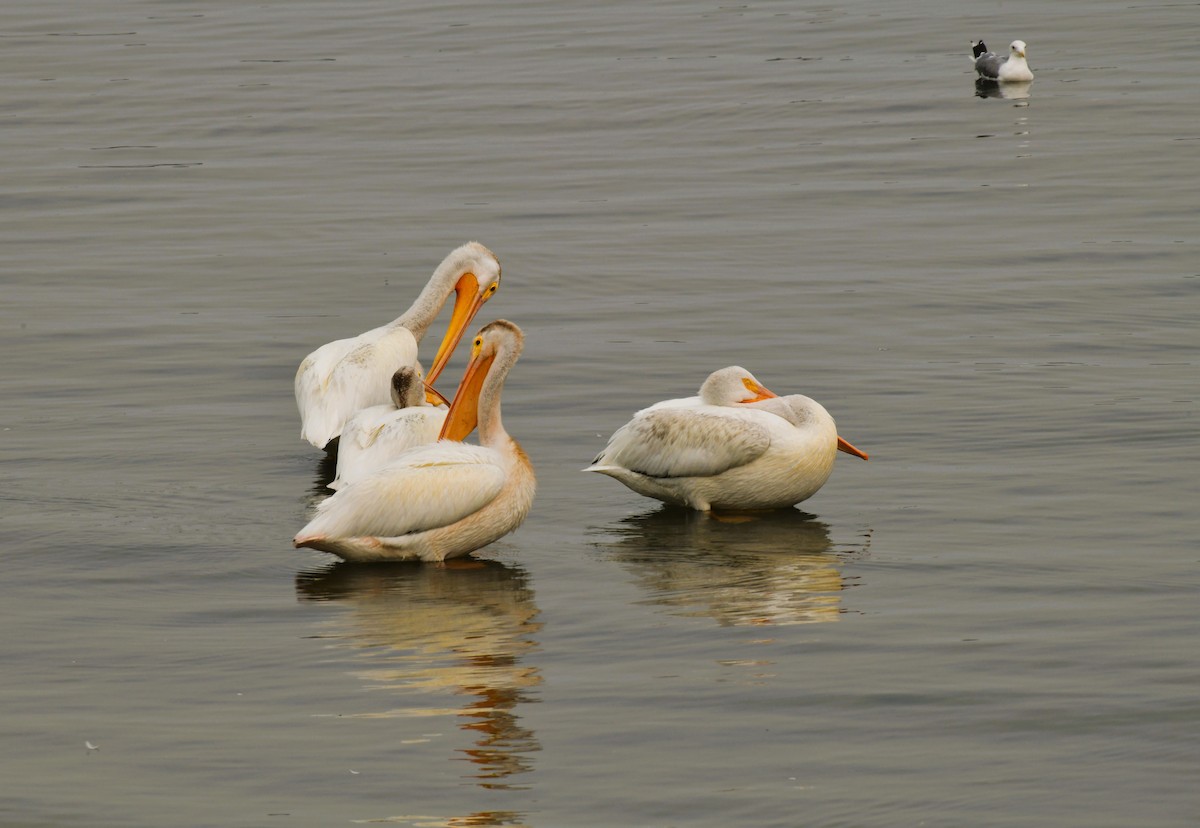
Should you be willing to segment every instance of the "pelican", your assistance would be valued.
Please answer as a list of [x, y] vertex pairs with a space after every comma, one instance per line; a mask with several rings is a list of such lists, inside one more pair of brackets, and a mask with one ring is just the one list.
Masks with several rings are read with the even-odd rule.
[[431, 387], [449, 360], [463, 334], [480, 308], [498, 290], [501, 268], [495, 254], [477, 242], [469, 242], [450, 253], [437, 268], [411, 307], [394, 321], [354, 337], [328, 343], [309, 354], [300, 365], [295, 378], [295, 394], [302, 421], [301, 437], [320, 449], [341, 435], [345, 422], [360, 409], [389, 402], [389, 379], [398, 365], [417, 365], [417, 346], [453, 291], [456, 301], [445, 337], [438, 349], [426, 381]]
[[329, 488], [337, 490], [386, 465], [410, 448], [437, 442], [446, 416], [447, 408], [428, 404], [426, 389], [419, 371], [412, 366], [405, 366], [394, 372], [391, 382], [392, 404], [368, 407], [359, 411], [347, 421], [339, 441], [335, 479], [329, 484]]
[[974, 66], [980, 78], [996, 82], [1026, 82], [1034, 80], [1034, 76], [1026, 61], [1026, 42], [1019, 40], [1012, 41], [1009, 56], [1003, 57], [987, 50], [986, 44], [981, 40], [972, 43]]
[[[466, 554], [493, 542], [521, 525], [531, 506], [537, 481], [527, 455], [505, 430], [501, 420], [500, 399], [504, 381], [523, 348], [523, 334], [515, 324], [500, 319], [485, 326], [472, 342], [471, 358], [444, 423], [439, 442], [409, 450], [388, 465], [339, 490], [317, 507], [317, 515], [293, 539], [294, 546], [318, 549], [352, 561], [406, 560], [438, 561]], [[479, 446], [460, 442], [478, 426]]]
[[822, 405], [804, 395], [776, 396], [744, 368], [734, 366], [716, 371], [706, 379], [696, 397], [667, 400], [637, 412], [631, 421], [613, 433], [606, 447], [585, 470], [609, 475], [641, 495], [699, 510], [757, 510], [789, 507], [814, 495], [829, 477], [838, 449], [866, 460], [868, 456], [837, 435], [834, 420]]

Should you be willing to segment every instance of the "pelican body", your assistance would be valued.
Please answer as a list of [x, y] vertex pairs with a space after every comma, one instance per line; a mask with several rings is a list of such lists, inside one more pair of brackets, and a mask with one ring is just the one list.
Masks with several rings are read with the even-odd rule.
[[447, 407], [428, 405], [426, 390], [420, 373], [415, 367], [405, 366], [394, 372], [391, 382], [392, 404], [368, 407], [359, 411], [348, 420], [339, 441], [335, 479], [329, 484], [329, 488], [337, 490], [386, 465], [410, 448], [437, 442], [447, 414]]
[[1034, 76], [1026, 60], [1026, 42], [1019, 40], [1011, 42], [1009, 55], [1003, 57], [987, 50], [986, 45], [981, 40], [972, 43], [974, 66], [981, 79], [997, 82], [1028, 82], [1033, 80]]
[[472, 241], [451, 252], [436, 269], [411, 307], [394, 321], [351, 338], [336, 340], [320, 347], [302, 360], [295, 377], [295, 394], [302, 422], [301, 436], [317, 448], [324, 448], [340, 436], [347, 420], [362, 408], [389, 403], [390, 379], [397, 366], [417, 366], [417, 347], [453, 292], [457, 297], [446, 334], [438, 349], [426, 381], [431, 387], [449, 360], [462, 335], [482, 306], [498, 289], [501, 269], [495, 254], [482, 245]]
[[734, 366], [710, 374], [697, 397], [667, 400], [637, 412], [631, 421], [612, 434], [607, 446], [585, 470], [609, 475], [641, 495], [699, 510], [761, 510], [789, 507], [814, 495], [829, 478], [838, 449], [866, 459], [866, 455], [838, 436], [834, 421], [822, 405], [804, 395], [777, 396], [743, 368]]
[[[500, 399], [504, 381], [523, 348], [523, 335], [516, 325], [500, 319], [484, 327], [473, 341], [471, 359], [445, 420], [438, 443], [410, 449], [387, 465], [342, 488], [318, 506], [316, 516], [292, 539], [295, 546], [324, 550], [350, 561], [441, 560], [464, 555], [489, 544], [517, 528], [529, 512], [537, 483], [527, 455], [505, 430], [501, 421]], [[478, 426], [479, 446], [460, 442]]]

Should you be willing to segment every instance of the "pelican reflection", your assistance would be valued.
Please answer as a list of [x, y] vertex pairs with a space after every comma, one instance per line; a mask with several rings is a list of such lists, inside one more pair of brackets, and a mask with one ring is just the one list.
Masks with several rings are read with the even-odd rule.
[[337, 458], [336, 441], [333, 449], [328, 451], [317, 460], [315, 466], [313, 482], [308, 494], [307, 503], [310, 507], [330, 496], [334, 491], [328, 486], [336, 477]]
[[404, 696], [445, 697], [446, 705], [396, 707], [363, 715], [374, 718], [456, 715], [462, 729], [470, 734], [474, 745], [462, 751], [481, 787], [507, 788], [506, 778], [532, 769], [531, 754], [541, 748], [533, 732], [523, 726], [516, 711], [519, 704], [537, 700], [528, 692], [542, 682], [538, 668], [525, 660], [538, 646], [534, 636], [541, 628], [532, 590], [524, 570], [495, 561], [467, 559], [438, 566], [370, 565], [340, 563], [296, 576], [296, 589], [301, 601], [334, 601], [348, 605], [352, 611], [332, 622], [343, 628], [327, 634], [359, 652], [363, 666], [354, 673], [374, 691], [391, 691]]
[[402, 815], [373, 820], [366, 820], [366, 822], [391, 824], [407, 826], [411, 828], [529, 828], [524, 814], [511, 811], [481, 811], [462, 817], [454, 817], [446, 818], [428, 815]]
[[665, 507], [594, 530], [609, 536], [594, 545], [635, 574], [652, 603], [669, 608], [674, 615], [710, 617], [722, 625], [783, 625], [835, 621], [840, 617], [842, 593], [850, 584], [840, 571], [841, 560], [834, 552], [828, 525], [797, 509], [725, 517]]

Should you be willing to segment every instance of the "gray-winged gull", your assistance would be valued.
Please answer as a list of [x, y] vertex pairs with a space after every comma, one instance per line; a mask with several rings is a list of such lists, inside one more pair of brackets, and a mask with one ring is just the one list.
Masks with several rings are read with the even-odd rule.
[[1006, 58], [987, 50], [984, 41], [972, 42], [975, 68], [981, 78], [992, 81], [1003, 82], [1026, 82], [1034, 80], [1034, 76], [1026, 61], [1026, 43], [1017, 39], [1010, 44], [1010, 53]]

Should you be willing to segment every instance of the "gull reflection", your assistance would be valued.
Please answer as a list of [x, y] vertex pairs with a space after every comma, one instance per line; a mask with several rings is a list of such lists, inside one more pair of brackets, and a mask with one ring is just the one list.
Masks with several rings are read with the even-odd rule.
[[473, 746], [461, 752], [473, 765], [473, 775], [486, 788], [506, 788], [508, 777], [532, 770], [531, 754], [541, 748], [533, 732], [524, 727], [515, 711], [520, 703], [536, 701], [527, 691], [541, 683], [540, 671], [524, 659], [537, 648], [538, 610], [524, 570], [498, 562], [468, 558], [439, 566], [365, 565], [337, 563], [316, 571], [297, 574], [296, 589], [301, 600], [341, 602], [352, 609], [336, 623], [350, 626], [329, 635], [361, 652], [363, 667], [354, 673], [373, 690], [446, 697], [447, 706], [395, 708], [363, 715], [377, 718], [454, 715], [460, 718], [460, 728], [472, 736]]
[[1025, 99], [1030, 97], [1031, 93], [1032, 82], [1012, 82], [1002, 83], [977, 77], [975, 84], [975, 96], [983, 98], [1017, 99]]
[[[669, 507], [664, 507], [597, 530], [611, 537], [594, 544], [634, 573], [654, 604], [669, 608], [674, 615], [711, 617], [722, 625], [785, 625], [833, 621], [840, 617], [842, 592], [850, 585], [839, 569], [840, 559], [834, 552], [828, 525], [797, 509], [733, 516], [722, 516]], [[865, 549], [866, 540], [855, 548]]]

